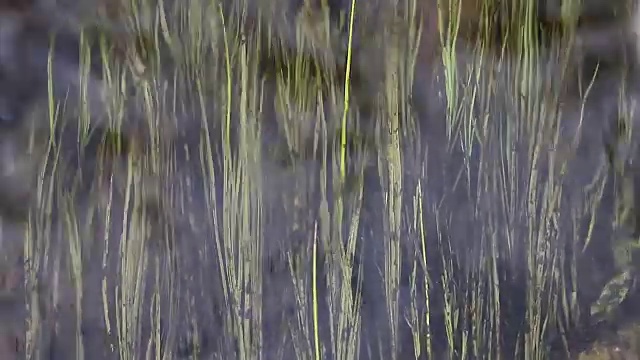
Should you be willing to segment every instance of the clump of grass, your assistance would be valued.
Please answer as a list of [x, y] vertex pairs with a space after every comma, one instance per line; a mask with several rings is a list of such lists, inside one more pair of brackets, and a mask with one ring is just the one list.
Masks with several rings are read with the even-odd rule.
[[[590, 239], [571, 239], [569, 253], [562, 237], [579, 232], [555, 228], [559, 209], [567, 209], [559, 179], [569, 167], [562, 153], [547, 154], [547, 146], [561, 148], [559, 95], [555, 82], [544, 81], [533, 3], [524, 1], [513, 7], [518, 28], [507, 28], [505, 42], [516, 60], [488, 55], [492, 40], [491, 4], [483, 6], [484, 23], [468, 69], [460, 68], [457, 49], [460, 9], [455, 1], [438, 10], [457, 15], [440, 30], [446, 106], [444, 121], [446, 125], [445, 160], [463, 154], [455, 187], [465, 185], [466, 205], [479, 236], [472, 241], [447, 237], [459, 224], [451, 223], [452, 214], [431, 205], [428, 147], [412, 114], [411, 99], [421, 38], [417, 1], [407, 1], [396, 15], [410, 24], [408, 33], [385, 32], [381, 37], [384, 44], [384, 86], [376, 101], [373, 119], [360, 119], [352, 101], [356, 1], [351, 1], [344, 82], [324, 73], [326, 64], [294, 51], [279, 58], [272, 95], [259, 65], [265, 57], [264, 34], [248, 32], [246, 3], [239, 4], [245, 19], [228, 18], [222, 6], [196, 0], [171, 8], [143, 0], [124, 2], [125, 27], [132, 35], [124, 40], [124, 57], [117, 57], [108, 34], [100, 39], [106, 112], [111, 129], [132, 146], [117, 145], [111, 160], [102, 159], [95, 165], [104, 180], [81, 178], [105, 193], [106, 202], [80, 211], [81, 190], [62, 186], [67, 174], [54, 131], [65, 112], [50, 97], [48, 107], [51, 137], [38, 188], [38, 212], [31, 216], [25, 243], [28, 288], [36, 289], [41, 271], [55, 271], [70, 276], [76, 304], [76, 358], [87, 356], [81, 326], [88, 312], [98, 311], [120, 359], [175, 358], [181, 335], [179, 308], [198, 308], [197, 300], [210, 295], [220, 316], [216, 344], [199, 336], [210, 319], [188, 318], [192, 337], [186, 346], [194, 356], [215, 350], [222, 357], [248, 359], [291, 354], [303, 359], [413, 356], [417, 358], [546, 358], [545, 341], [551, 328], [565, 328], [578, 320], [576, 257]], [[377, 180], [382, 189], [380, 210], [382, 263], [379, 274], [362, 274], [360, 249], [366, 247], [362, 233], [366, 165], [357, 160], [376, 154]], [[276, 126], [278, 144], [292, 173], [315, 161], [320, 167], [317, 180], [296, 184], [282, 194], [282, 213], [273, 215], [266, 183], [269, 155], [263, 146], [270, 126]], [[385, 314], [380, 314], [379, 329], [362, 329], [365, 278], [381, 282]], [[30, 358], [42, 350], [42, 316], [36, 291], [30, 293], [27, 353]], [[103, 310], [84, 307], [91, 262], [101, 262]], [[509, 295], [511, 273], [523, 273], [524, 314], [511, 314]], [[572, 216], [576, 224], [598, 204], [603, 179], [599, 177]], [[374, 122], [377, 130], [373, 146], [350, 148], [361, 120]], [[315, 36], [302, 23], [297, 48], [328, 46], [330, 36]], [[78, 121], [80, 149], [89, 143], [92, 110], [83, 105]], [[80, 66], [81, 96], [87, 97], [89, 53], [83, 37]], [[169, 209], [163, 225], [153, 221], [146, 205], [155, 196]], [[266, 238], [276, 216], [285, 217], [287, 239]], [[504, 97], [497, 84], [504, 81], [513, 94], [506, 114], [494, 114]], [[193, 294], [186, 283], [212, 287], [206, 281], [217, 283], [216, 294]], [[149, 195], [148, 176], [162, 179], [157, 195]], [[127, 133], [127, 122], [137, 121], [144, 136]], [[104, 238], [90, 239], [97, 223], [105, 227]], [[527, 323], [516, 335], [505, 319]], [[409, 305], [401, 304], [403, 281], [408, 281]], [[187, 209], [200, 201], [206, 205], [197, 217]], [[179, 273], [196, 261], [199, 275]], [[566, 66], [568, 55], [558, 51], [553, 60]], [[282, 307], [271, 309], [273, 291], [285, 288], [275, 301]], [[174, 138], [162, 136], [164, 126], [175, 126]], [[330, 22], [325, 18], [318, 28], [331, 36]], [[404, 324], [411, 328], [410, 344], [401, 336]], [[198, 241], [196, 255], [181, 243]], [[97, 257], [91, 253], [98, 241], [103, 252]], [[421, 172], [419, 181], [407, 180], [411, 172]], [[494, 66], [505, 71], [497, 75], [484, 70]], [[541, 163], [548, 163], [548, 174], [538, 173]], [[59, 258], [51, 263], [46, 254], [59, 252]], [[353, 169], [358, 180], [346, 187]], [[273, 263], [283, 265], [284, 271], [270, 270]], [[185, 137], [195, 127], [198, 137]], [[178, 159], [178, 145], [187, 149]]]

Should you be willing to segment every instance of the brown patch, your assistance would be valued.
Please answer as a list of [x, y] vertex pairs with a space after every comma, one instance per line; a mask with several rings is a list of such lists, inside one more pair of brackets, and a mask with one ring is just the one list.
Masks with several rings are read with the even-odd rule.
[[19, 266], [15, 266], [0, 274], [0, 288], [2, 291], [9, 292], [16, 291], [20, 286], [23, 282], [24, 278], [23, 269], [18, 267]]
[[35, 6], [35, 0], [0, 0], [0, 11], [10, 11], [23, 12], [27, 11], [31, 9]]
[[[419, 57], [421, 65], [432, 65], [434, 60], [441, 55], [443, 41], [447, 41], [448, 28], [455, 25], [454, 21], [458, 19], [458, 26], [457, 39], [470, 44], [475, 44], [478, 40], [489, 41], [489, 47], [496, 46], [491, 41], [495, 40], [500, 31], [498, 21], [502, 13], [508, 13], [509, 9], [498, 9], [498, 1], [468, 0], [416, 0], [418, 4], [418, 17], [422, 25], [422, 35], [419, 53]], [[487, 16], [491, 19], [487, 24], [482, 23]], [[442, 14], [442, 23], [440, 24], [440, 11]], [[487, 15], [483, 17], [484, 10]], [[440, 10], [438, 8], [440, 1]], [[440, 32], [442, 28], [442, 36]]]
[[[25, 341], [23, 332], [16, 328], [16, 323], [0, 323], [0, 359], [5, 360], [17, 360], [20, 356], [20, 354], [24, 354], [24, 349]], [[19, 288], [23, 282], [23, 271], [22, 267], [16, 265], [8, 269], [3, 269], [0, 273], [0, 293], [9, 296], [11, 300], [15, 298], [20, 299]]]
[[117, 23], [122, 21], [125, 13], [126, 15], [126, 8], [123, 2], [119, 0], [103, 0], [98, 2], [98, 11], [100, 15], [105, 16], [105, 18], [109, 20]]
[[18, 360], [18, 355], [24, 352], [24, 341], [23, 336], [21, 336], [12, 332], [0, 330], [0, 359], [7, 360]]

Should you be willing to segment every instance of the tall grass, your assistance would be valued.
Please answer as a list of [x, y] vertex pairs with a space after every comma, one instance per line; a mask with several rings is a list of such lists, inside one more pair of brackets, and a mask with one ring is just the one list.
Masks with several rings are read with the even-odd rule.
[[[460, 9], [455, 1], [439, 1], [439, 16], [458, 14], [439, 26], [446, 106], [445, 121], [447, 138], [442, 149], [430, 148], [413, 113], [412, 95], [422, 34], [418, 1], [406, 0], [395, 15], [408, 24], [408, 32], [385, 31], [382, 35], [383, 85], [374, 105], [373, 119], [358, 118], [358, 103], [352, 103], [351, 71], [356, 71], [355, 20], [360, 4], [350, 1], [346, 53], [346, 75], [341, 79], [307, 53], [287, 52], [264, 32], [270, 24], [242, 23], [250, 12], [244, 1], [236, 5], [241, 16], [231, 17], [222, 4], [197, 0], [169, 4], [132, 0], [125, 2], [125, 27], [132, 35], [124, 39], [124, 56], [117, 53], [109, 33], [99, 38], [109, 131], [115, 138], [102, 139], [104, 151], [93, 163], [95, 179], [86, 177], [87, 169], [68, 166], [54, 132], [65, 112], [51, 95], [47, 105], [51, 135], [38, 184], [38, 211], [30, 216], [25, 245], [28, 289], [37, 289], [39, 281], [50, 282], [53, 288], [73, 292], [75, 358], [98, 356], [85, 346], [84, 319], [100, 319], [109, 350], [122, 359], [174, 359], [184, 352], [195, 358], [294, 358], [308, 359], [413, 358], [547, 359], [549, 329], [568, 328], [579, 319], [576, 258], [591, 239], [580, 239], [577, 228], [599, 203], [605, 179], [599, 172], [577, 208], [567, 205], [560, 179], [569, 168], [567, 154], [577, 150], [560, 134], [561, 104], [558, 84], [542, 61], [533, 1], [518, 1], [504, 38], [505, 51], [492, 54], [492, 21], [493, 1], [482, 5], [483, 25], [467, 68], [460, 67], [458, 34]], [[433, 162], [455, 158], [462, 158], [450, 191], [465, 193], [464, 212], [476, 226], [473, 240], [449, 237], [465, 218], [439, 208], [430, 191]], [[41, 358], [49, 325], [44, 319], [37, 290], [28, 296], [27, 358]], [[367, 216], [365, 179], [373, 165], [382, 207], [376, 210], [382, 232], [370, 238], [362, 231]], [[299, 23], [296, 48], [334, 51], [326, 17], [310, 36], [308, 24]], [[381, 283], [385, 313], [366, 323], [363, 309], [372, 279]], [[79, 149], [89, 142], [92, 109], [82, 106], [77, 120]], [[512, 315], [509, 287], [522, 280], [525, 313]], [[88, 85], [89, 42], [83, 37], [79, 77], [83, 88]], [[382, 261], [363, 273], [367, 247], [382, 251]], [[358, 129], [374, 122], [377, 134], [360, 143]], [[299, 179], [284, 189], [269, 187], [283, 177]], [[554, 62], [566, 65], [570, 55], [553, 48]], [[264, 74], [261, 60], [276, 61], [275, 72]], [[96, 308], [86, 294], [96, 290], [103, 308]], [[566, 26], [562, 45], [572, 42], [572, 26]], [[556, 228], [570, 216], [576, 229]], [[71, 177], [87, 186], [66, 186]], [[504, 100], [502, 81], [513, 96]], [[407, 173], [420, 173], [417, 181], [409, 180]], [[567, 251], [565, 236], [575, 235]], [[85, 88], [78, 103], [87, 104]], [[504, 319], [527, 324], [513, 327]], [[549, 154], [548, 148], [566, 149]], [[89, 157], [80, 150], [77, 158]]]

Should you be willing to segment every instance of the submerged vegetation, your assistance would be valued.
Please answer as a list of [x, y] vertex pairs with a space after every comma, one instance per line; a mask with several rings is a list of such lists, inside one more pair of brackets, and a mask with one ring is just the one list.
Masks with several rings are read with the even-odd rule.
[[[506, 19], [494, 16], [498, 2], [484, 1], [475, 37], [457, 35], [464, 26], [455, 15], [439, 23], [437, 61], [426, 60], [424, 47], [434, 26], [421, 26], [425, 1], [402, 0], [395, 11], [363, 1], [331, 2], [331, 9], [307, 3], [293, 10], [290, 1], [116, 0], [102, 2], [101, 13], [78, 16], [79, 27], [54, 35], [46, 26], [28, 36], [52, 36], [46, 64], [45, 97], [30, 102], [21, 127], [9, 127], [0, 137], [2, 156], [0, 202], [13, 204], [2, 215], [0, 301], [0, 358], [103, 359], [537, 359], [638, 357], [638, 236], [635, 155], [635, 69], [627, 62], [582, 67], [577, 7], [564, 6], [562, 20], [540, 32], [535, 1], [514, 1]], [[72, 92], [59, 85], [66, 62], [78, 75]], [[438, 0], [439, 19], [458, 12], [458, 2]], [[77, 39], [79, 52], [69, 54], [62, 35]], [[14, 279], [25, 276], [25, 289]]]

